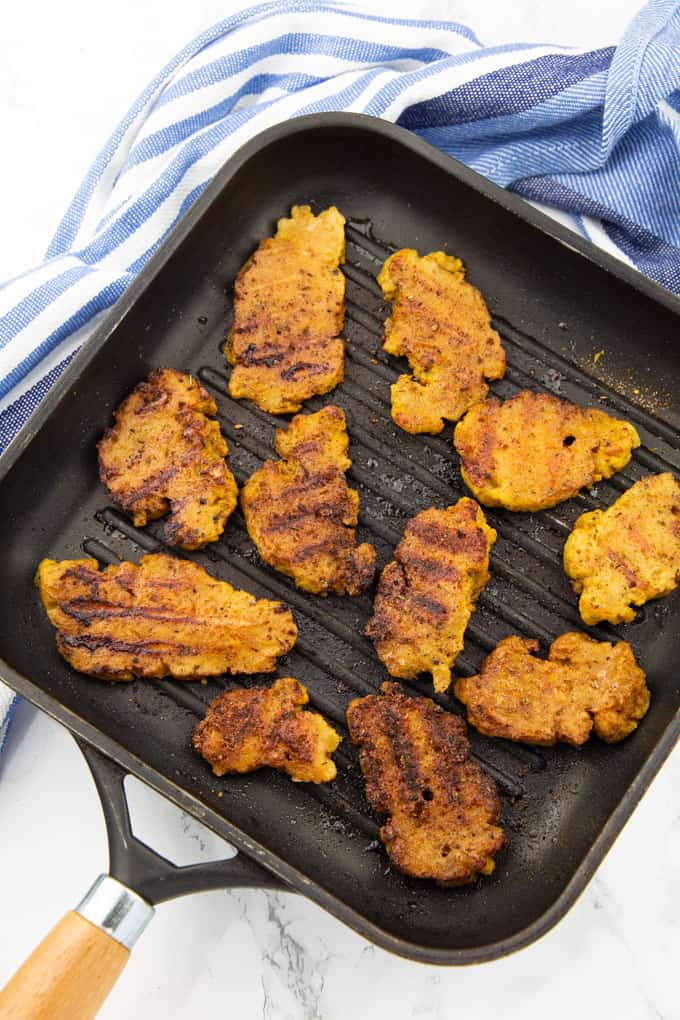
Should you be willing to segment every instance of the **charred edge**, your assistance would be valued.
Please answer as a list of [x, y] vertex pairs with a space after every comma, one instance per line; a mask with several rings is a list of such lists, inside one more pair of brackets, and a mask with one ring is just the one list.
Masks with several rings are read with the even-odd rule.
[[213, 621], [203, 621], [198, 617], [178, 615], [150, 607], [138, 606], [128, 606], [107, 602], [99, 601], [93, 605], [87, 598], [77, 598], [69, 602], [61, 603], [60, 608], [65, 614], [85, 626], [89, 626], [94, 620], [121, 619], [147, 619], [154, 622], [162, 622], [174, 625], [184, 624], [198, 626]]
[[101, 636], [87, 635], [69, 635], [59, 632], [58, 639], [61, 646], [72, 649], [83, 648], [91, 652], [95, 652], [101, 649], [138, 656], [151, 656], [179, 654], [186, 655], [197, 655], [200, 651], [180, 644], [166, 641], [146, 641], [128, 642], [117, 640], [108, 635]]
[[[428, 788], [427, 780], [421, 775], [419, 755], [409, 732], [409, 713], [398, 710], [405, 706], [393, 704], [388, 697], [387, 703], [382, 704], [386, 735], [391, 745], [394, 767], [398, 773], [401, 784], [412, 807], [412, 812], [416, 817], [424, 812], [424, 793]], [[401, 695], [397, 698], [401, 703]]]
[[422, 574], [427, 581], [434, 582], [448, 581], [452, 585], [460, 580], [460, 573], [455, 566], [441, 561], [412, 553], [404, 553], [395, 560], [400, 566], [404, 574], [404, 587], [412, 595], [414, 594], [412, 576], [416, 571]]
[[[238, 364], [244, 367], [262, 367], [272, 368], [278, 365], [284, 360], [285, 354], [283, 350], [275, 350], [269, 354], [257, 354], [258, 346], [256, 343], [251, 343], [246, 348], [238, 357]], [[249, 329], [242, 328], [236, 331], [238, 333], [251, 332]]]
[[298, 362], [281, 371], [280, 378], [285, 381], [292, 381], [302, 374], [313, 376], [323, 374], [330, 371], [333, 371], [332, 367], [325, 363], [317, 364], [306, 362]]
[[[322, 502], [318, 506], [301, 508], [278, 515], [276, 519], [269, 523], [263, 533], [276, 535], [280, 532], [288, 532], [294, 525], [298, 525], [307, 520], [315, 521], [320, 518], [327, 522], [336, 524], [344, 529], [347, 526], [343, 523], [347, 508], [340, 506], [334, 502]], [[263, 501], [258, 501], [258, 504], [251, 504], [250, 511], [255, 510], [259, 506], [268, 505]]]

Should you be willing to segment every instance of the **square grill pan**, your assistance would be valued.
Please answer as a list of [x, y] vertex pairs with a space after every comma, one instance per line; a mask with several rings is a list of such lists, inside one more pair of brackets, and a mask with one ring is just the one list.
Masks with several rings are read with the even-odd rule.
[[[644, 608], [629, 627], [591, 629], [594, 636], [629, 640], [648, 675], [652, 708], [634, 736], [611, 748], [594, 739], [583, 748], [535, 749], [470, 733], [475, 756], [500, 785], [507, 842], [493, 876], [463, 889], [446, 890], [398, 874], [377, 842], [379, 820], [367, 806], [355, 750], [346, 738], [338, 751], [338, 781], [321, 787], [293, 783], [271, 770], [218, 781], [190, 747], [191, 731], [213, 697], [230, 685], [267, 682], [265, 676], [200, 684], [145, 681], [112, 685], [78, 676], [60, 658], [31, 579], [39, 559], [91, 556], [108, 563], [162, 548], [157, 524], [138, 531], [110, 503], [97, 478], [95, 445], [120, 400], [154, 367], [169, 366], [194, 373], [215, 397], [230, 450], [229, 463], [241, 484], [272, 453], [273, 430], [285, 421], [228, 398], [224, 347], [234, 275], [256, 246], [295, 203], [336, 204], [347, 218], [346, 380], [330, 396], [308, 402], [307, 411], [334, 401], [347, 412], [353, 466], [348, 476], [362, 498], [358, 539], [375, 543], [380, 568], [387, 562], [408, 518], [425, 507], [450, 505], [464, 493], [449, 425], [440, 437], [406, 435], [389, 418], [389, 386], [404, 367], [383, 353], [380, 341], [386, 311], [375, 277], [388, 252], [405, 245], [423, 252], [443, 248], [463, 258], [471, 280], [484, 294], [508, 354], [508, 375], [492, 391], [504, 398], [527, 386], [626, 417], [638, 427], [643, 443], [624, 472], [552, 510], [532, 515], [487, 512], [500, 537], [492, 551], [491, 579], [471, 621], [455, 672], [469, 676], [500, 639], [514, 632], [548, 642], [567, 629], [583, 629], [561, 562], [561, 549], [574, 519], [585, 510], [608, 505], [635, 480], [651, 471], [680, 470], [680, 361], [677, 299], [399, 127], [358, 115], [328, 114], [297, 119], [263, 133], [234, 156], [170, 236], [64, 375], [2, 460], [0, 496], [4, 538], [0, 623], [1, 677], [36, 704], [360, 932], [384, 947], [421, 961], [454, 964], [490, 959], [525, 945], [553, 925], [581, 891], [671, 748], [680, 728], [678, 593]], [[219, 543], [190, 556], [215, 576], [259, 595], [280, 598], [294, 608], [300, 638], [277, 672], [298, 677], [309, 688], [312, 704], [346, 735], [343, 712], [351, 698], [376, 690], [387, 676], [362, 633], [371, 611], [371, 597], [318, 599], [261, 563], [237, 510]], [[436, 699], [452, 712], [462, 710], [451, 694]], [[431, 696], [429, 682], [412, 686]]]

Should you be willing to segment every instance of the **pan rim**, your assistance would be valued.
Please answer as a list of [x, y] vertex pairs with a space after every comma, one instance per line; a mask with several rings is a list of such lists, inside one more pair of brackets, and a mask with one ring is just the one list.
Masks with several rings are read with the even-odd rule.
[[[491, 961], [526, 947], [547, 932], [565, 915], [586, 886], [680, 736], [680, 708], [558, 897], [545, 912], [520, 931], [485, 946], [460, 949], [442, 949], [409, 941], [391, 934], [247, 835], [226, 818], [137, 757], [0, 659], [0, 679], [75, 734], [103, 751], [115, 761], [274, 873], [360, 934], [387, 950], [417, 962], [442, 965], [461, 965]], [[272, 127], [252, 139], [233, 154], [96, 329], [29, 420], [0, 457], [0, 484], [50, 416], [138, 299], [232, 177], [257, 153], [282, 139], [306, 131], [322, 129], [356, 129], [382, 135], [406, 147], [541, 231], [547, 234], [676, 314], [680, 313], [680, 299], [619, 260], [586, 241], [522, 199], [492, 183], [402, 127], [363, 114], [331, 113], [304, 116]]]

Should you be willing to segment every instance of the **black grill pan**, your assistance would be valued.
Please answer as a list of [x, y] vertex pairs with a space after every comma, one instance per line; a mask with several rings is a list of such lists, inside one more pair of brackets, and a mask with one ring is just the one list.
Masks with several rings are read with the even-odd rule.
[[[625, 471], [595, 489], [542, 514], [487, 513], [499, 536], [492, 554], [492, 578], [473, 617], [456, 672], [470, 675], [497, 641], [512, 632], [549, 640], [580, 625], [576, 602], [561, 569], [561, 546], [578, 513], [609, 504], [634, 480], [651, 471], [680, 470], [680, 303], [672, 295], [398, 127], [360, 115], [329, 114], [297, 119], [267, 131], [235, 155], [171, 235], [68, 370], [2, 460], [0, 507], [4, 536], [0, 629], [1, 677], [96, 749], [100, 791], [112, 818], [111, 783], [100, 778], [105, 757], [134, 773], [235, 844], [268, 870], [242, 868], [233, 880], [256, 883], [269, 873], [315, 900], [372, 941], [410, 958], [440, 964], [474, 963], [506, 954], [534, 940], [558, 920], [582, 890], [676, 740], [680, 719], [678, 594], [647, 606], [629, 627], [593, 629], [595, 636], [628, 639], [648, 674], [652, 695], [650, 712], [634, 736], [611, 748], [594, 739], [583, 748], [534, 749], [472, 734], [473, 753], [500, 785], [508, 843], [492, 876], [471, 887], [450, 891], [397, 874], [376, 842], [379, 821], [366, 805], [355, 751], [346, 739], [340, 747], [338, 780], [321, 788], [295, 784], [270, 771], [217, 781], [189, 745], [194, 724], [214, 696], [234, 681], [193, 684], [164, 681], [109, 685], [77, 675], [60, 659], [31, 579], [39, 559], [93, 555], [105, 563], [161, 548], [158, 525], [139, 531], [112, 507], [97, 479], [95, 445], [120, 399], [154, 367], [171, 366], [194, 373], [216, 398], [233, 468], [240, 483], [272, 453], [273, 428], [284, 422], [228, 397], [224, 345], [233, 279], [242, 263], [294, 203], [336, 204], [347, 218], [347, 379], [330, 397], [309, 402], [308, 411], [333, 400], [347, 411], [353, 463], [349, 478], [362, 497], [359, 538], [376, 544], [380, 567], [387, 561], [408, 517], [427, 506], [451, 504], [464, 493], [449, 426], [440, 437], [406, 435], [389, 418], [389, 386], [403, 367], [382, 353], [380, 339], [385, 310], [374, 276], [393, 248], [446, 249], [464, 259], [471, 281], [483, 291], [508, 354], [508, 375], [492, 389], [504, 398], [527, 386], [625, 416], [639, 428], [643, 444]], [[191, 557], [216, 576], [259, 595], [280, 597], [294, 609], [300, 640], [278, 669], [305, 682], [315, 706], [344, 732], [344, 710], [352, 697], [377, 689], [386, 675], [362, 632], [371, 610], [371, 597], [321, 599], [307, 595], [261, 563], [236, 512], [220, 542]], [[116, 853], [113, 870], [155, 900], [177, 892], [139, 866], [127, 871]], [[461, 709], [451, 695], [437, 699], [453, 712]], [[231, 881], [214, 869], [205, 882]]]

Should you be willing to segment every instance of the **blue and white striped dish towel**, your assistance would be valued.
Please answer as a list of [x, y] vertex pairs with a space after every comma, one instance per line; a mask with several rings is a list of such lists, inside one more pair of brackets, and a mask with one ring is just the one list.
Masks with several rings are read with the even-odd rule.
[[[562, 220], [672, 291], [680, 292], [680, 2], [651, 0], [633, 20], [618, 46], [589, 51], [535, 43], [483, 47], [469, 28], [452, 22], [396, 19], [367, 15], [340, 3], [272, 2], [251, 7], [210, 28], [182, 50], [146, 88], [94, 162], [52, 240], [44, 263], [0, 288], [0, 451], [13, 438], [82, 344], [224, 162], [248, 139], [272, 124], [303, 114], [339, 110], [363, 112], [399, 123], [501, 185], [561, 211]], [[0, 691], [0, 744], [10, 697]]]

